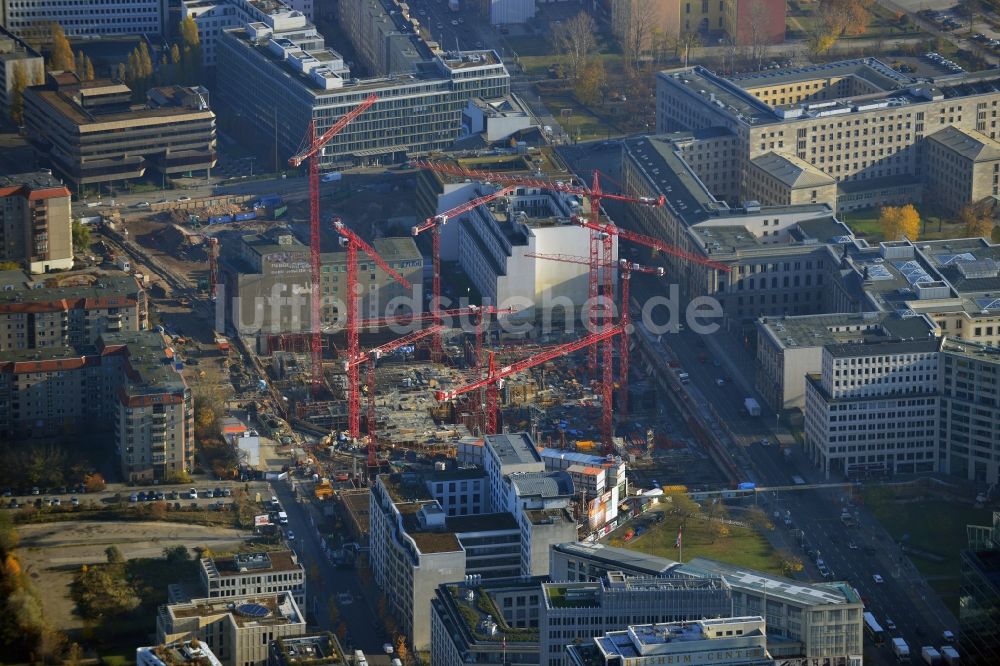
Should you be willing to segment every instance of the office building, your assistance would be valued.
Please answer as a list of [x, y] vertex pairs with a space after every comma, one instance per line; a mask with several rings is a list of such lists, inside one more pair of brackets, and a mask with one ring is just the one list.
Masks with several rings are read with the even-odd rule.
[[147, 295], [133, 276], [75, 274], [63, 273], [56, 277], [37, 280], [20, 271], [0, 271], [0, 352], [93, 345], [102, 334], [147, 329]]
[[249, 23], [264, 23], [286, 27], [303, 27], [313, 20], [313, 0], [182, 0], [180, 7], [180, 19], [192, 18], [198, 29], [202, 53], [203, 64], [207, 67], [214, 67], [217, 62], [217, 44], [226, 29], [241, 27]]
[[996, 73], [982, 72], [928, 82], [899, 73], [876, 59], [868, 58], [791, 69], [769, 70], [725, 79], [699, 66], [667, 71], [657, 75], [657, 132], [724, 128], [738, 137], [737, 161], [742, 175], [742, 200], [751, 200], [751, 162], [770, 153], [804, 161], [835, 180], [838, 185], [837, 211], [889, 204], [919, 202], [923, 190], [944, 193], [934, 202], [954, 211], [966, 203], [992, 194], [997, 132], [997, 107], [1000, 97], [993, 84]]
[[[133, 92], [124, 83], [108, 80], [81, 81], [72, 73], [49, 75], [46, 85], [29, 87], [25, 92], [25, 121], [31, 141], [56, 172], [76, 187], [143, 177], [149, 168], [163, 178], [191, 172], [208, 172], [216, 163], [215, 115], [209, 107], [207, 90], [201, 87], [170, 86], [149, 89], [145, 105], [133, 105]], [[108, 141], [108, 135], [114, 135], [115, 141]]]
[[654, 48], [653, 40], [656, 33], [675, 39], [684, 34], [725, 34], [728, 42], [741, 46], [778, 44], [784, 42], [786, 9], [785, 3], [774, 0], [707, 0], [701, 3], [684, 0], [670, 0], [654, 3], [645, 3], [640, 0], [611, 0], [612, 33], [620, 42], [642, 37], [641, 51], [646, 52]]
[[863, 603], [848, 583], [807, 583], [702, 558], [695, 558], [683, 565], [667, 559], [597, 543], [564, 543], [552, 547], [550, 573], [553, 580], [597, 581], [612, 571], [622, 571], [628, 575], [683, 577], [698, 579], [722, 578], [731, 591], [732, 605], [730, 615], [763, 615], [767, 623], [768, 651], [776, 658], [808, 658], [848, 664], [857, 663], [862, 653], [863, 625]]
[[193, 452], [193, 407], [191, 393], [181, 374], [170, 365], [172, 352], [158, 333], [138, 332], [103, 333], [91, 347], [53, 347], [6, 352], [0, 367], [0, 438], [13, 438], [19, 441], [58, 441], [82, 432], [110, 430], [123, 476], [131, 482], [164, 478], [171, 473], [189, 469]]
[[370, 518], [371, 565], [376, 583], [388, 597], [390, 608], [416, 649], [424, 649], [430, 639], [430, 623], [426, 610], [435, 589], [441, 584], [461, 582], [469, 575], [487, 581], [522, 576], [545, 576], [548, 572], [550, 546], [577, 538], [576, 522], [570, 510], [574, 495], [571, 478], [564, 472], [547, 472], [530, 437], [523, 433], [486, 437], [484, 469], [426, 474], [381, 475], [372, 488]]
[[304, 635], [306, 631], [305, 618], [289, 592], [266, 595], [252, 595], [222, 599], [197, 599], [187, 602], [161, 606], [157, 612], [156, 629], [159, 642], [188, 641], [195, 639], [208, 645], [224, 666], [267, 666], [271, 642], [277, 639]]
[[194, 638], [187, 641], [183, 641], [151, 647], [142, 647], [137, 649], [136, 656], [137, 666], [224, 666], [208, 646]]
[[977, 666], [986, 666], [996, 661], [996, 655], [1000, 653], [1000, 624], [996, 621], [1000, 613], [1000, 512], [994, 512], [991, 526], [967, 526], [969, 541], [967, 548], [961, 551], [961, 579], [959, 595], [959, 646], [962, 656], [962, 662]]
[[764, 620], [761, 616], [745, 616], [705, 620], [628, 626], [627, 630], [610, 632], [592, 638], [593, 644], [565, 646], [571, 666], [611, 666], [625, 663], [636, 666], [653, 666], [661, 664], [717, 664], [721, 666], [771, 666], [777, 662], [768, 652], [766, 644], [767, 632]]
[[470, 584], [444, 584], [438, 587], [430, 603], [431, 634], [430, 649], [430, 662], [436, 666], [461, 666], [465, 664], [503, 664], [538, 665], [546, 663], [539, 658], [539, 603], [542, 578], [531, 578], [524, 580], [507, 580]]
[[121, 0], [0, 0], [0, 21], [8, 30], [22, 39], [35, 40], [45, 43], [50, 39], [50, 23], [56, 19], [68, 37], [110, 37], [128, 35], [165, 35], [168, 21], [168, 3], [163, 0], [138, 0], [126, 3]]
[[619, 571], [610, 571], [605, 578], [595, 582], [561, 582], [543, 583], [540, 634], [541, 663], [556, 666], [568, 664], [565, 645], [584, 642], [607, 631], [611, 631], [645, 621], [666, 622], [698, 620], [729, 616], [734, 605], [729, 586], [722, 577], [691, 578], [681, 577], [631, 577]]
[[939, 443], [938, 458], [939, 470], [981, 484], [995, 485], [1000, 481], [1000, 464], [997, 459], [1000, 449], [1000, 351], [997, 347], [959, 340], [946, 340], [940, 356], [941, 366], [939, 374]]
[[346, 164], [372, 164], [396, 162], [406, 157], [449, 147], [462, 133], [462, 112], [471, 98], [498, 98], [509, 94], [509, 76], [499, 56], [491, 51], [451, 53], [433, 52], [425, 42], [414, 42], [420, 48], [411, 72], [366, 79], [353, 79], [341, 56], [326, 48], [322, 36], [301, 17], [300, 25], [270, 16], [265, 20], [248, 24], [245, 29], [226, 29], [218, 42], [217, 65], [218, 89], [214, 99], [242, 129], [269, 145], [274, 144], [279, 155], [294, 155], [313, 120], [318, 134], [327, 130], [336, 120], [374, 93], [379, 100], [329, 142], [321, 155], [321, 168], [327, 169]]
[[811, 203], [825, 203], [833, 209], [837, 206], [837, 185], [835, 179], [796, 156], [780, 155], [776, 153], [769, 153], [750, 160], [747, 178], [747, 200], [757, 201], [764, 206], [782, 206]]
[[[580, 263], [552, 260], [552, 256], [589, 257], [589, 230], [574, 225], [574, 217], [588, 213], [587, 205], [576, 195], [528, 187], [518, 187], [504, 196], [449, 220], [440, 230], [441, 260], [458, 262], [487, 303], [515, 307], [514, 320], [548, 317], [555, 327], [565, 326], [567, 318], [571, 323], [588, 299], [588, 266], [585, 259]], [[466, 202], [496, 192], [494, 186], [435, 172], [423, 171], [417, 177], [417, 213], [422, 219], [442, 214]], [[544, 149], [527, 153], [452, 158], [447, 163], [458, 168], [499, 172], [531, 178], [537, 169], [563, 173], [567, 169], [558, 156]], [[617, 261], [617, 244], [613, 242], [613, 257]], [[567, 172], [566, 181], [574, 177]]]
[[936, 205], [953, 212], [960, 210], [966, 204], [981, 201], [986, 198], [1000, 194], [1000, 143], [978, 131], [949, 126], [927, 136], [925, 158], [927, 170], [927, 187]]
[[270, 653], [267, 666], [298, 666], [307, 664], [310, 666], [345, 665], [347, 658], [338, 640], [334, 634], [327, 632], [307, 635], [277, 638], [270, 642]]
[[411, 12], [407, 5], [393, 0], [358, 0], [354, 2], [342, 2], [337, 5], [338, 22], [353, 47], [360, 67], [371, 77], [406, 75], [414, 73], [417, 63], [426, 58], [429, 50], [420, 33], [420, 21], [415, 12]]
[[305, 569], [293, 551], [262, 552], [238, 553], [234, 556], [222, 558], [204, 557], [199, 560], [200, 567], [199, 574], [204, 595], [208, 598], [238, 597], [256, 594], [290, 593], [301, 608], [306, 606], [306, 582]]
[[0, 112], [5, 116], [9, 116], [11, 108], [11, 95], [17, 76], [23, 76], [27, 85], [39, 84], [44, 82], [44, 58], [28, 44], [6, 30], [0, 24]]
[[[243, 236], [234, 248], [224, 247], [221, 264], [222, 288], [219, 298], [224, 299], [227, 324], [242, 335], [256, 338], [260, 351], [270, 351], [269, 339], [285, 333], [299, 333], [311, 330], [309, 293], [311, 286], [310, 249], [286, 229], [276, 228], [266, 233]], [[407, 312], [420, 312], [419, 286], [422, 282], [423, 261], [411, 237], [374, 239], [371, 243], [383, 260], [413, 285], [413, 291], [407, 289], [387, 274], [362, 252], [358, 256], [359, 284], [362, 288], [360, 310], [362, 318], [379, 318], [397, 313], [386, 309], [397, 305]], [[346, 293], [347, 252], [342, 249], [321, 254], [322, 326], [342, 328], [345, 322], [347, 302]]]
[[70, 192], [60, 181], [47, 172], [31, 172], [0, 177], [0, 261], [16, 262], [32, 273], [46, 273], [52, 270], [64, 270], [73, 268], [73, 254]]
[[819, 375], [810, 375], [806, 379], [804, 453], [829, 477], [831, 473], [855, 477], [868, 474], [931, 472], [935, 470], [937, 463], [939, 401], [938, 396], [940, 339], [930, 336], [918, 340], [887, 339], [876, 336], [868, 336], [859, 343], [826, 346], [823, 351], [822, 368]]
[[[829, 204], [820, 203], [766, 206], [748, 201], [735, 208], [713, 195], [687, 160], [674, 135], [635, 138], [623, 143], [622, 185], [627, 193], [638, 196], [665, 196], [664, 207], [634, 206], [628, 209], [628, 220], [635, 229], [716, 264], [706, 265], [668, 255], [656, 259], [679, 284], [681, 295], [690, 299], [699, 296], [713, 296], [721, 303], [727, 326], [744, 327], [761, 315], [804, 314], [828, 312], [828, 289], [824, 282], [835, 259], [826, 245], [845, 242], [853, 237], [849, 229], [836, 219]], [[701, 170], [711, 170], [712, 159], [737, 161], [727, 150], [705, 152], [719, 157], [701, 159]], [[730, 272], [720, 270], [717, 264], [726, 265]], [[680, 138], [689, 141], [689, 134], [681, 133]]]
[[896, 311], [872, 311], [860, 313], [841, 312], [800, 316], [763, 317], [758, 320], [756, 389], [773, 410], [801, 409], [805, 408], [805, 388], [807, 375], [821, 372], [823, 349], [830, 345], [860, 344], [867, 338], [898, 339], [911, 338], [924, 339], [936, 332], [937, 326], [925, 315], [903, 317]]

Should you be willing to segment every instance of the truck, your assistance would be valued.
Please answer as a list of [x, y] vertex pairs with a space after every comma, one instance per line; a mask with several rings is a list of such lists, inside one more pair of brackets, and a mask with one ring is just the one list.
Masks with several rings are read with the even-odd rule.
[[748, 397], [744, 399], [744, 408], [749, 416], [761, 416], [761, 408], [758, 402], [754, 398]]
[[903, 638], [892, 638], [892, 648], [898, 662], [905, 663], [909, 663], [911, 658], [909, 646]]
[[448, 4], [449, 8], [452, 12], [456, 12], [460, 11], [459, 0], [448, 0]]
[[921, 649], [921, 659], [929, 666], [939, 666], [941, 663], [941, 654], [932, 646], [923, 646]]
[[944, 645], [940, 650], [944, 663], [948, 666], [960, 666], [960, 657], [958, 652], [952, 645]]

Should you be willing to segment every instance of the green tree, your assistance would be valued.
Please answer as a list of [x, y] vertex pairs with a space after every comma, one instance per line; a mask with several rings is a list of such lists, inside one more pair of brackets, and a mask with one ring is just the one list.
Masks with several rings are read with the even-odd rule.
[[675, 492], [667, 495], [667, 500], [672, 507], [672, 512], [680, 516], [683, 525], [688, 518], [699, 513], [700, 509], [699, 505], [686, 494], [682, 492]]
[[202, 50], [197, 26], [193, 18], [189, 17], [181, 21], [179, 26], [181, 35], [180, 50], [182, 57], [182, 83], [189, 84], [201, 82]]
[[92, 61], [89, 56], [85, 56], [84, 80], [89, 81], [93, 81], [95, 78], [95, 72], [94, 67]]
[[56, 71], [76, 71], [76, 65], [72, 49], [61, 25], [57, 22], [50, 23], [50, 42], [52, 45], [50, 60], [50, 69]]
[[5, 555], [12, 552], [17, 546], [19, 542], [19, 537], [10, 515], [10, 511], [0, 512], [0, 559]]
[[72, 225], [72, 240], [74, 251], [79, 252], [87, 252], [91, 244], [91, 233], [89, 227], [83, 224], [78, 220], [73, 220]]
[[138, 45], [138, 57], [141, 68], [141, 74], [144, 79], [149, 79], [153, 73], [153, 66], [150, 54], [144, 41]]
[[133, 51], [128, 54], [125, 79], [130, 86], [134, 86], [141, 78], [141, 70], [136, 51]]
[[13, 270], [20, 270], [22, 267], [18, 262], [12, 261], [0, 261], [0, 271]]
[[127, 68], [125, 63], [117, 63], [116, 72], [116, 79], [121, 82], [127, 81]]
[[10, 100], [10, 117], [18, 126], [23, 125], [23, 113], [24, 105], [23, 96], [24, 90], [30, 85], [29, 76], [23, 60], [17, 60], [14, 65], [12, 86]]

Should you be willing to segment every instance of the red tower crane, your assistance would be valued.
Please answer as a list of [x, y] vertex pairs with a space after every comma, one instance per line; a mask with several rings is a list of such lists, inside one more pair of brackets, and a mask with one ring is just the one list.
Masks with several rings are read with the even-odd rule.
[[[405, 278], [386, 263], [371, 246], [346, 226], [339, 217], [333, 219], [333, 227], [342, 238], [342, 243], [347, 249], [347, 288], [346, 292], [347, 312], [347, 341], [348, 359], [357, 359], [359, 354], [359, 313], [361, 296], [358, 292], [357, 267], [357, 256], [358, 250], [365, 252], [385, 273], [408, 289], [412, 286]], [[358, 365], [349, 365], [347, 370], [348, 406], [348, 430], [353, 437], [360, 437], [360, 394]]]
[[[665, 197], [636, 197], [605, 192], [601, 186], [599, 171], [594, 170], [591, 187], [564, 182], [504, 173], [465, 168], [457, 165], [421, 160], [414, 160], [410, 163], [416, 167], [465, 178], [504, 185], [519, 187], [531, 187], [588, 197], [590, 201], [592, 224], [599, 224], [601, 201], [605, 199], [658, 207], [665, 205]], [[590, 270], [588, 288], [588, 296], [590, 304], [596, 304], [598, 295], [599, 268], [602, 263], [608, 264], [612, 263], [612, 239], [608, 236], [602, 237], [592, 234], [590, 242]], [[597, 348], [593, 347], [589, 350], [588, 365], [592, 375], [596, 372], [597, 362]], [[604, 283], [605, 291], [610, 294], [612, 285], [610, 271], [606, 271]], [[591, 309], [591, 324], [595, 325], [593, 309]], [[601, 259], [602, 247], [604, 257]]]
[[316, 119], [310, 121], [306, 135], [303, 140], [304, 147], [295, 155], [289, 159], [290, 166], [297, 168], [305, 161], [309, 159], [310, 224], [311, 275], [310, 319], [311, 331], [310, 348], [311, 354], [313, 391], [317, 393], [322, 383], [322, 359], [320, 315], [320, 215], [319, 192], [319, 163], [323, 146], [377, 101], [377, 96], [373, 93], [358, 106], [344, 115], [322, 134], [317, 136]]
[[384, 355], [416, 342], [426, 337], [439, 334], [446, 327], [435, 325], [428, 328], [416, 331], [390, 342], [348, 358], [344, 365], [349, 375], [352, 367], [356, 369], [359, 365], [367, 360], [367, 418], [368, 450], [368, 468], [374, 468], [378, 466], [377, 455], [375, 399], [375, 368], [377, 360]]
[[[628, 414], [628, 384], [629, 370], [628, 337], [631, 333], [629, 302], [630, 273], [634, 271], [661, 276], [665, 274], [663, 267], [648, 267], [622, 259], [618, 263], [621, 273], [621, 301], [619, 323], [624, 327], [620, 339], [620, 349], [619, 396], [618, 407], [621, 414]], [[613, 434], [610, 428], [612, 418], [609, 382], [602, 383], [603, 394], [602, 415], [602, 434], [607, 453], [612, 452], [609, 445]], [[571, 255], [555, 254], [529, 253], [525, 256], [581, 265], [590, 265], [588, 258]], [[609, 368], [611, 364], [606, 357], [604, 366]], [[602, 264], [602, 269], [612, 269], [610, 265]]]
[[[441, 296], [440, 251], [440, 229], [451, 219], [508, 194], [516, 189], [515, 187], [504, 187], [491, 194], [485, 195], [466, 202], [449, 210], [426, 219], [422, 224], [413, 227], [411, 231], [414, 237], [428, 229], [432, 231], [432, 252], [433, 274], [431, 312], [436, 313], [440, 310]], [[442, 350], [440, 334], [432, 338], [431, 354], [433, 362], [440, 362]], [[440, 323], [439, 316], [434, 323]]]
[[207, 237], [208, 247], [209, 271], [210, 294], [211, 300], [214, 301], [217, 299], [218, 269], [219, 240], [215, 237]]
[[494, 355], [490, 354], [488, 369], [486, 376], [467, 385], [446, 391], [435, 391], [435, 400], [440, 401], [451, 400], [463, 394], [486, 388], [486, 434], [496, 434], [498, 423], [499, 388], [506, 377], [532, 368], [554, 359], [601, 342], [621, 333], [623, 327], [619, 325], [585, 336], [572, 342], [550, 348], [538, 354], [499, 368], [495, 366]]

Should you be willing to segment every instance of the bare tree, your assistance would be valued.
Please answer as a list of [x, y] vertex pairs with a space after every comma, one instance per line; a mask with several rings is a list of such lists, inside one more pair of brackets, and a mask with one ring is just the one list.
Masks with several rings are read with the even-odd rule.
[[702, 45], [700, 37], [697, 32], [683, 31], [675, 38], [675, 50], [681, 59], [684, 66], [688, 66], [690, 58], [690, 53], [691, 49]]
[[657, 6], [657, 0], [627, 0], [620, 3], [615, 16], [616, 33], [622, 48], [624, 64], [630, 72], [637, 72], [643, 55], [649, 48], [654, 29], [659, 23], [659, 12]]
[[767, 55], [768, 37], [767, 23], [768, 19], [767, 10], [762, 0], [752, 0], [747, 25], [750, 41], [752, 65], [753, 69], [760, 70]]
[[597, 44], [596, 29], [596, 24], [590, 14], [585, 11], [581, 11], [577, 15], [558, 25], [552, 31], [551, 37], [555, 50], [567, 56], [569, 73], [570, 78], [577, 79], [585, 68], [591, 55], [596, 49]]

